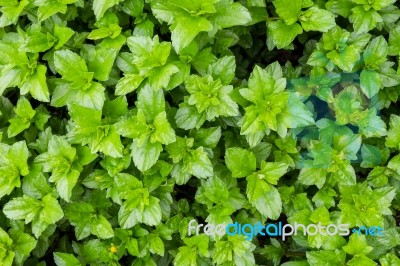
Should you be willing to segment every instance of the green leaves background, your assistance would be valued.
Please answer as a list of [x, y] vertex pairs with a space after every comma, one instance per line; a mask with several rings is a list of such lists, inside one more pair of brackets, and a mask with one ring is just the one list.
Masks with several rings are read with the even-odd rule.
[[[386, 266], [399, 265], [400, 161], [400, 117], [397, 103], [399, 94], [400, 12], [398, 3], [393, 0], [336, 0], [322, 1], [300, 0], [206, 0], [96, 0], [92, 1], [72, 0], [0, 0], [0, 203], [0, 265], [192, 265], [382, 265]], [[250, 241], [240, 236], [189, 236], [187, 230], [191, 218], [203, 223], [266, 223], [283, 222], [309, 224], [348, 223], [351, 227], [380, 226], [384, 228], [384, 236], [304, 236], [300, 234], [284, 241], [273, 238], [257, 237]]]

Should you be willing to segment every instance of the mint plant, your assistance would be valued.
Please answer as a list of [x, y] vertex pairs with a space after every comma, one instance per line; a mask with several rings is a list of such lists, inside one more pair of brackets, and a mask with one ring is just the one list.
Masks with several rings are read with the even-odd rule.
[[[281, 265], [285, 266], [356, 265], [400, 266], [400, 113], [398, 104], [400, 89], [400, 4], [394, 0], [145, 0], [0, 0], [0, 265], [56, 265], [60, 266], [101, 265], [189, 265]], [[297, 225], [296, 233], [287, 231]]]

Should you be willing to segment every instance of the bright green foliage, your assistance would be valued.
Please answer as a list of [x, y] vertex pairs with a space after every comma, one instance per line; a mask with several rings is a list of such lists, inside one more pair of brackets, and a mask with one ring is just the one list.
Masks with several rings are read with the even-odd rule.
[[[356, 33], [362, 33], [367, 32], [377, 27], [383, 27], [379, 25], [382, 23], [388, 25], [390, 25], [396, 21], [400, 17], [400, 13], [398, 7], [392, 5], [396, 0], [375, 0], [371, 1], [359, 0], [343, 0], [345, 1], [330, 0], [327, 5], [331, 11], [347, 18], [349, 18], [349, 20], [353, 25], [354, 29]], [[391, 16], [386, 15], [391, 13]]]
[[247, 177], [247, 188], [246, 193], [249, 201], [251, 205], [257, 209], [264, 217], [275, 220], [279, 218], [280, 214], [282, 211], [282, 204], [280, 195], [278, 190], [272, 185], [276, 185], [279, 178], [285, 174], [287, 169], [287, 165], [280, 163], [274, 163], [262, 162], [261, 166], [261, 170]]
[[162, 144], [167, 145], [176, 141], [175, 133], [167, 119], [163, 91], [161, 90], [156, 91], [148, 85], [140, 91], [137, 103], [138, 109], [136, 115], [131, 115], [117, 123], [118, 132], [123, 136], [133, 139], [131, 150], [133, 161], [138, 169], [142, 171], [148, 170], [155, 164], [159, 157], [162, 150]]
[[350, 185], [356, 183], [356, 176], [355, 171], [349, 161], [357, 159], [356, 155], [360, 148], [361, 144], [361, 138], [346, 127], [336, 125], [336, 124], [329, 120], [321, 119], [318, 124], [320, 140], [310, 140], [309, 153], [313, 160], [308, 160], [304, 162], [304, 167], [301, 169], [299, 177], [299, 182], [305, 185], [315, 185], [320, 189], [327, 181], [328, 187], [338, 183], [341, 185]]
[[107, 10], [120, 2], [122, 2], [119, 0], [94, 0], [93, 3], [93, 10], [97, 20], [101, 19]]
[[[271, 265], [275, 266], [400, 265], [400, 66], [400, 2], [392, 0], [113, 0], [0, 0], [0, 266], [45, 265], [70, 266], [210, 265], [233, 266]], [[264, 236], [253, 227], [232, 228], [237, 234], [215, 225], [263, 224], [300, 224], [308, 226], [348, 225], [349, 234], [334, 235], [305, 233], [301, 225], [296, 236]], [[358, 234], [371, 226], [379, 227], [383, 235]]]
[[0, 198], [11, 193], [15, 187], [20, 187], [21, 183], [20, 176], [25, 176], [29, 174], [29, 167], [27, 161], [30, 154], [25, 142], [26, 141], [21, 141], [15, 143], [11, 146], [1, 143], [0, 148], [1, 149], [0, 156], [0, 172], [1, 176], [0, 189]]
[[107, 219], [101, 214], [97, 214], [95, 209], [92, 204], [88, 203], [79, 202], [70, 204], [66, 210], [65, 216], [71, 221], [71, 224], [75, 226], [75, 231], [76, 237], [80, 240], [87, 237], [91, 234], [95, 235], [101, 239], [105, 239], [113, 237], [114, 233], [111, 225]]
[[193, 175], [199, 178], [205, 178], [213, 176], [213, 167], [208, 156], [208, 155], [202, 146], [195, 149], [193, 147], [194, 143], [194, 139], [190, 138], [180, 138], [178, 137], [175, 142], [167, 146], [166, 149], [175, 165], [172, 170], [171, 175], [175, 179], [177, 184], [183, 184], [187, 182], [190, 178]]
[[123, 57], [130, 60], [128, 69], [124, 64], [119, 67], [124, 71], [124, 78], [121, 79], [116, 86], [116, 95], [124, 95], [133, 91], [136, 89], [146, 80], [150, 86], [157, 90], [163, 88], [167, 88], [169, 84], [171, 75], [177, 73], [180, 69], [172, 62], [168, 62], [171, 48], [171, 43], [167, 42], [159, 42], [159, 38], [156, 36], [152, 39], [146, 36], [133, 36], [128, 38], [127, 43], [132, 53], [123, 53]]
[[72, 51], [66, 50], [62, 50], [54, 53], [54, 62], [56, 71], [63, 77], [57, 83], [52, 99], [51, 104], [56, 107], [67, 105], [69, 103], [75, 103], [85, 107], [96, 109], [102, 109], [105, 100], [104, 93], [104, 87], [99, 83], [93, 81], [95, 73], [88, 70], [88, 67], [84, 59]]
[[226, 150], [225, 160], [228, 168], [232, 173], [232, 177], [245, 177], [251, 174], [256, 168], [256, 158], [253, 153], [244, 149], [236, 148], [230, 148]]
[[323, 265], [327, 265], [331, 266], [336, 265], [342, 265], [345, 263], [345, 259], [346, 255], [344, 251], [338, 250], [334, 251], [328, 250], [323, 250], [321, 251], [313, 251], [307, 252], [307, 262], [312, 266]]
[[28, 196], [19, 197], [14, 199], [10, 201], [4, 206], [3, 211], [7, 218], [14, 220], [24, 220], [26, 224], [33, 222], [32, 223], [32, 232], [37, 239], [49, 226], [52, 226], [62, 218], [64, 214], [56, 198], [49, 194], [40, 199], [36, 199], [32, 197]]
[[390, 211], [389, 207], [395, 196], [395, 189], [392, 187], [386, 187], [373, 190], [365, 183], [361, 183], [353, 186], [346, 186], [342, 187], [342, 191], [343, 196], [338, 206], [341, 210], [342, 219], [346, 220], [351, 226], [380, 226], [382, 227], [384, 222], [383, 215], [388, 215]]
[[349, 72], [353, 70], [355, 64], [360, 58], [361, 51], [368, 42], [370, 38], [370, 34], [363, 34], [359, 35], [353, 34], [337, 26], [323, 34], [321, 42], [316, 45], [317, 49], [313, 52], [308, 60], [309, 64], [313, 66], [325, 67], [331, 72], [335, 66], [339, 67], [341, 70]]
[[65, 253], [55, 252], [54, 255], [54, 260], [57, 265], [58, 266], [65, 266], [69, 265], [74, 266], [79, 266], [81, 265], [78, 259], [76, 259], [73, 255]]
[[389, 129], [386, 141], [386, 144], [388, 147], [395, 148], [398, 150], [400, 149], [400, 134], [399, 130], [400, 122], [400, 117], [396, 115], [391, 115], [390, 120], [390, 129]]
[[236, 237], [228, 237], [226, 241], [220, 241], [216, 242], [215, 246], [215, 250], [212, 257], [212, 261], [217, 265], [254, 265], [255, 261], [252, 251], [256, 248], [250, 241], [246, 241], [244, 237], [240, 237], [234, 236]]
[[366, 237], [362, 235], [353, 234], [350, 238], [349, 242], [345, 247], [344, 245], [343, 249], [346, 253], [354, 256], [359, 255], [366, 255], [371, 252], [373, 248], [367, 244]]
[[43, 130], [46, 123], [50, 116], [47, 111], [43, 106], [40, 107], [35, 110], [33, 110], [29, 102], [26, 98], [23, 97], [18, 100], [17, 106], [14, 109], [15, 116], [9, 120], [10, 126], [7, 132], [9, 137], [13, 137], [19, 134], [30, 127], [33, 123], [38, 129]]
[[210, 121], [214, 121], [217, 117], [221, 116], [225, 117], [236, 116], [239, 114], [237, 104], [233, 101], [229, 95], [232, 91], [232, 85], [223, 86], [218, 78], [215, 82], [210, 74], [203, 77], [192, 75], [192, 76], [188, 77], [185, 85], [187, 90], [190, 94], [190, 96], [186, 97], [185, 102], [181, 104], [176, 116], [177, 123], [180, 128], [189, 129], [196, 127], [199, 128], [206, 120]]
[[70, 199], [72, 191], [78, 180], [81, 171], [84, 165], [88, 164], [96, 158], [96, 155], [90, 153], [90, 149], [86, 146], [75, 148], [71, 147], [67, 141], [61, 137], [57, 136], [52, 136], [48, 143], [48, 151], [39, 155], [35, 158], [35, 162], [40, 163], [43, 167], [42, 172], [53, 172], [48, 181], [56, 183], [57, 191], [61, 198], [68, 202]]
[[192, 266], [197, 265], [204, 257], [208, 257], [209, 255], [208, 247], [209, 243], [208, 237], [205, 235], [199, 235], [197, 236], [183, 239], [185, 245], [179, 248], [179, 251], [175, 258], [174, 263], [177, 265], [188, 265]]
[[10, 229], [8, 234], [0, 227], [0, 244], [1, 256], [0, 258], [4, 266], [19, 265], [23, 265], [23, 263], [29, 255], [32, 250], [37, 246], [37, 242], [32, 236], [21, 231], [16, 229]]
[[[161, 219], [161, 208], [159, 203], [159, 199], [149, 194], [149, 188], [143, 188], [142, 183], [133, 176], [121, 176], [121, 180], [118, 180], [117, 181], [117, 186], [121, 185], [125, 185], [125, 187], [120, 187], [118, 194], [119, 198], [124, 199], [123, 203], [118, 213], [118, 221], [122, 228], [131, 228], [139, 223], [143, 223], [149, 225], [156, 225], [160, 223]], [[126, 186], [127, 184], [127, 177], [132, 184], [130, 186]], [[118, 185], [119, 181], [123, 182]]]
[[178, 53], [184, 48], [188, 46], [199, 33], [214, 31], [223, 28], [227, 28], [239, 25], [243, 25], [251, 21], [251, 17], [247, 9], [240, 4], [229, 0], [214, 1], [212, 0], [202, 1], [198, 0], [192, 1], [180, 1], [174, 0], [162, 1], [155, 0], [151, 2], [153, 14], [159, 19], [171, 25], [170, 27], [173, 46]]
[[241, 96], [248, 100], [251, 104], [245, 107], [245, 113], [241, 128], [241, 134], [246, 136], [247, 141], [251, 147], [256, 146], [262, 139], [266, 135], [270, 134], [271, 130], [277, 131], [280, 136], [286, 136], [288, 128], [295, 128], [309, 125], [314, 123], [311, 113], [307, 109], [302, 102], [285, 90], [286, 84], [286, 79], [282, 77], [282, 71], [280, 65], [275, 63], [270, 65], [265, 69], [256, 66], [249, 79], [248, 88], [240, 89]]
[[46, 81], [46, 76], [47, 66], [38, 63], [38, 52], [42, 52], [52, 47], [56, 40], [54, 37], [49, 34], [44, 36], [39, 35], [46, 40], [40, 39], [38, 35], [40, 31], [40, 26], [32, 25], [26, 33], [21, 30], [21, 35], [16, 36], [11, 33], [6, 33], [0, 42], [1, 52], [0, 68], [1, 74], [0, 79], [1, 83], [0, 88], [0, 94], [3, 94], [7, 88], [16, 86], [20, 88], [20, 92], [23, 96], [29, 92], [34, 98], [40, 101], [47, 102], [49, 101], [49, 93]]
[[[276, 9], [276, 12], [282, 20], [267, 22], [268, 32], [271, 37], [268, 44], [268, 49], [273, 49], [275, 46], [279, 49], [289, 46], [297, 36], [305, 31], [316, 31], [325, 32], [335, 26], [335, 16], [330, 12], [320, 8], [311, 1], [274, 0], [273, 3]], [[307, 10], [301, 10], [307, 7]]]

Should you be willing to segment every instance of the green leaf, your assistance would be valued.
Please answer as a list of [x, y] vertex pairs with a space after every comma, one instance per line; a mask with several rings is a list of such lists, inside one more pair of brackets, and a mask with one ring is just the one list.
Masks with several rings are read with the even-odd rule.
[[35, 165], [28, 175], [24, 177], [22, 188], [23, 192], [27, 195], [36, 198], [41, 198], [46, 195], [52, 192], [52, 188], [48, 183], [44, 173], [42, 173], [41, 168], [39, 165]]
[[13, 251], [15, 254], [14, 262], [17, 264], [22, 264], [29, 256], [32, 251], [33, 251], [37, 244], [37, 242], [32, 236], [21, 231], [20, 230], [10, 229], [9, 234], [10, 236], [13, 241]]
[[393, 254], [393, 253], [389, 253], [379, 259], [379, 263], [380, 262], [382, 266], [386, 266], [395, 265], [400, 263], [400, 259]]
[[236, 265], [254, 265], [255, 261], [253, 251], [255, 247], [252, 243], [242, 236], [230, 236], [226, 239], [229, 241], [219, 241], [215, 243], [215, 250], [213, 254], [213, 262], [217, 264], [217, 265], [226, 264], [232, 263]]
[[327, 171], [324, 167], [320, 167], [316, 168], [302, 168], [298, 177], [299, 182], [302, 184], [310, 186], [311, 185], [316, 185], [319, 189], [322, 188], [325, 183], [326, 179]]
[[206, 118], [206, 114], [204, 113], [199, 113], [194, 105], [190, 105], [184, 102], [184, 103], [180, 104], [180, 106], [177, 112], [175, 117], [177, 126], [180, 128], [188, 130], [189, 129], [196, 128], [200, 128], [201, 125], [205, 122]]
[[141, 145], [136, 141], [133, 142], [131, 148], [131, 153], [135, 166], [141, 171], [145, 171], [151, 168], [157, 161], [163, 149], [162, 144], [158, 142], [154, 143], [150, 142], [149, 138], [146, 138]]
[[[105, 88], [99, 83], [92, 83], [88, 90], [84, 91], [85, 90], [78, 90], [75, 95], [74, 97], [78, 98], [77, 103], [79, 104], [86, 107], [99, 110], [102, 109], [105, 100], [105, 96], [104, 94]], [[74, 103], [71, 99], [67, 102], [70, 103]]]
[[128, 198], [124, 203], [119, 210], [118, 215], [118, 220], [120, 225], [124, 228], [130, 228], [134, 226], [138, 223], [143, 223], [147, 225], [154, 226], [161, 222], [161, 208], [159, 204], [159, 199], [152, 196], [148, 196], [148, 192], [144, 192], [143, 189], [137, 189], [130, 192], [130, 196]]
[[236, 66], [235, 57], [231, 56], [225, 56], [213, 63], [214, 64], [209, 65], [207, 72], [212, 76], [214, 80], [220, 79], [222, 84], [226, 85], [230, 84], [233, 80], [235, 76], [235, 72]]
[[288, 103], [282, 111], [282, 113], [278, 115], [278, 121], [285, 125], [288, 128], [294, 128], [303, 127], [315, 124], [314, 120], [313, 115], [310, 110], [308, 110], [305, 104], [298, 99], [293, 93], [289, 94]]
[[127, 43], [132, 53], [133, 57], [133, 63], [141, 69], [150, 69], [161, 66], [165, 65], [170, 54], [171, 47], [171, 43], [167, 42], [159, 42], [158, 36], [156, 36], [152, 39], [148, 37], [138, 36], [132, 36], [127, 39]]
[[171, 174], [176, 180], [177, 184], [183, 184], [187, 182], [190, 178], [193, 175], [199, 178], [205, 178], [213, 176], [213, 166], [205, 150], [201, 147], [196, 149], [192, 149], [193, 143], [193, 138], [183, 138], [177, 137], [176, 142], [169, 144], [166, 148], [167, 152], [170, 154], [170, 158], [174, 161], [175, 164], [172, 170]]
[[71, 254], [58, 252], [54, 252], [53, 254], [54, 256], [54, 260], [57, 266], [80, 266], [82, 265], [79, 261], [75, 256]]
[[225, 157], [226, 164], [228, 168], [232, 173], [232, 176], [237, 178], [240, 177], [245, 177], [249, 175], [255, 171], [256, 169], [256, 158], [253, 153], [247, 150], [239, 148], [229, 148], [226, 150]]
[[[105, 99], [104, 93], [105, 89], [100, 83], [82, 83], [81, 84], [82, 80], [80, 80], [76, 83], [62, 83], [55, 88], [51, 101], [51, 105], [57, 107], [61, 107], [70, 104], [76, 104], [93, 109], [97, 109], [100, 110], [103, 106]], [[79, 86], [75, 89], [71, 89], [71, 86]]]
[[202, 234], [201, 235], [197, 235], [190, 238], [186, 238], [182, 241], [184, 241], [186, 245], [184, 246], [179, 247], [179, 251], [174, 260], [174, 264], [177, 265], [188, 265], [192, 266], [197, 265], [198, 256], [208, 256], [208, 251], [209, 239], [206, 235]]
[[10, 119], [9, 122], [10, 122], [10, 126], [8, 129], [7, 133], [10, 138], [19, 134], [30, 127], [31, 122], [33, 119], [36, 113], [36, 111], [32, 109], [30, 102], [24, 97], [21, 97], [18, 101], [16, 106], [14, 110], [16, 116], [15, 117]]
[[200, 148], [191, 151], [183, 156], [183, 161], [175, 165], [170, 175], [175, 179], [177, 184], [180, 185], [187, 183], [191, 176], [195, 176], [199, 178], [205, 178], [209, 177], [213, 175], [213, 168], [210, 160], [204, 150], [200, 146]]
[[233, 88], [229, 85], [225, 86], [222, 85], [220, 79], [214, 81], [210, 75], [206, 75], [205, 77], [201, 77], [196, 75], [190, 75], [185, 83], [187, 90], [190, 94], [186, 102], [190, 105], [195, 105], [199, 114], [204, 112], [208, 121], [213, 121], [217, 117], [222, 116], [226, 117], [239, 115], [238, 107], [236, 103], [231, 99], [230, 94]]
[[[265, 256], [270, 260], [276, 265], [280, 264], [281, 260], [284, 254], [284, 250], [278, 240], [271, 238], [271, 240], [270, 240], [272, 245], [267, 245], [261, 250], [261, 254]], [[284, 263], [285, 264], [281, 264], [282, 265], [286, 264]]]
[[88, 72], [87, 66], [84, 59], [75, 53], [69, 50], [62, 50], [54, 52], [54, 63], [56, 71], [62, 75], [63, 79], [73, 82], [74, 81], [79, 81], [83, 83], [91, 82], [91, 77], [89, 81], [88, 79], [90, 76]]
[[390, 124], [389, 122], [390, 127], [386, 140], [386, 146], [400, 150], [400, 129], [399, 131], [400, 123], [400, 117], [396, 115], [392, 114], [390, 117]]
[[84, 45], [81, 50], [81, 54], [86, 61], [89, 71], [94, 73], [92, 77], [100, 81], [107, 81], [117, 55], [117, 49], [109, 49], [103, 48], [99, 46]]
[[[285, 48], [286, 47], [290, 45], [298, 35], [302, 33], [303, 31], [302, 27], [297, 23], [296, 23], [289, 25], [282, 21], [273, 21], [271, 22], [267, 22], [267, 30], [268, 28], [267, 34], [271, 39], [274, 45], [279, 49]], [[270, 51], [273, 48], [269, 47]]]
[[367, 137], [379, 137], [386, 136], [387, 134], [386, 125], [384, 121], [377, 115], [375, 110], [371, 109], [370, 109], [368, 113], [369, 114], [365, 116], [365, 118], [358, 121], [358, 125], [360, 129], [360, 133], [366, 136]]
[[207, 154], [203, 148], [204, 147], [200, 147], [195, 150], [194, 150], [189, 153], [191, 158], [191, 160], [186, 160], [188, 159], [184, 158], [184, 167], [182, 168], [189, 168], [190, 166], [190, 173], [197, 177], [201, 178], [205, 178], [209, 177], [213, 175], [213, 168], [210, 160]]
[[365, 49], [363, 56], [365, 65], [371, 69], [375, 69], [380, 67], [387, 59], [386, 58], [388, 54], [388, 45], [385, 39], [381, 36], [375, 38], [369, 43]]
[[121, 0], [94, 0], [93, 5], [93, 10], [97, 20], [101, 19], [107, 10], [112, 7], [121, 2]]
[[400, 38], [400, 26], [396, 26], [392, 28], [391, 28], [389, 36], [389, 41], [388, 54], [394, 56], [399, 54], [400, 52], [400, 42], [399, 44]]
[[364, 255], [359, 256], [353, 257], [349, 262], [348, 260], [348, 265], [353, 266], [360, 265], [371, 266], [376, 265], [375, 261], [369, 258]]
[[215, 148], [217, 145], [221, 137], [222, 132], [220, 127], [213, 127], [209, 128], [202, 128], [198, 130], [194, 131], [191, 132], [191, 137], [193, 134], [194, 139], [194, 143], [195, 143], [199, 146], [201, 146], [211, 148]]
[[102, 215], [98, 215], [90, 222], [91, 226], [91, 229], [92, 233], [102, 239], [106, 239], [111, 238], [114, 236], [114, 232], [112, 227], [109, 221]]
[[288, 166], [287, 164], [278, 162], [266, 162], [262, 161], [261, 164], [261, 169], [257, 174], [259, 178], [264, 178], [268, 183], [273, 185], [277, 185], [278, 180], [287, 172]]
[[290, 25], [294, 24], [298, 19], [298, 17], [301, 11], [302, 5], [302, 1], [295, 1], [295, 2], [288, 0], [275, 0], [273, 3], [276, 9], [277, 14], [284, 20], [285, 24]]
[[57, 43], [55, 44], [54, 49], [59, 49], [73, 36], [75, 32], [70, 28], [62, 26], [56, 24], [54, 27], [53, 36], [57, 39]]
[[349, 19], [351, 23], [352, 21], [355, 32], [358, 34], [367, 32], [375, 28], [377, 24], [383, 21], [382, 18], [377, 11], [373, 9], [366, 10], [360, 5], [355, 7], [352, 10], [352, 14], [349, 18]]
[[21, 88], [21, 90], [29, 90], [32, 96], [37, 100], [44, 102], [49, 102], [50, 100], [50, 96], [48, 88], [46, 81], [46, 73], [47, 69], [46, 66], [42, 65], [38, 65], [35, 70], [35, 72], [31, 75], [27, 77]]
[[93, 154], [99, 151], [105, 154], [114, 158], [118, 158], [123, 156], [123, 149], [124, 147], [121, 142], [120, 136], [118, 133], [116, 126], [112, 125], [104, 125], [106, 126], [101, 126], [97, 128], [96, 135], [90, 144], [90, 147]]
[[373, 247], [368, 245], [365, 235], [352, 234], [347, 245], [343, 247], [343, 250], [348, 254], [355, 256], [362, 255], [366, 255], [370, 253], [373, 249]]
[[124, 77], [119, 80], [116, 86], [115, 94], [118, 95], [125, 95], [137, 89], [146, 77], [139, 74], [125, 74]]
[[63, 218], [64, 214], [60, 205], [59, 204], [58, 200], [51, 196], [51, 194], [48, 194], [42, 198], [43, 207], [40, 213], [39, 220], [41, 220], [45, 222], [50, 225], [54, 224], [62, 218]]
[[307, 262], [312, 266], [323, 265], [329, 266], [340, 265], [344, 265], [346, 256], [345, 252], [340, 250], [331, 251], [327, 250], [323, 250], [321, 251], [310, 251], [306, 253], [307, 258]]
[[167, 119], [166, 114], [166, 112], [160, 112], [154, 119], [153, 123], [154, 127], [154, 131], [151, 135], [150, 138], [150, 142], [155, 143], [153, 142], [158, 142], [167, 145], [173, 142], [176, 140], [175, 133]]
[[335, 50], [330, 52], [326, 55], [333, 63], [341, 69], [348, 72], [351, 72], [354, 66], [358, 60], [359, 60], [360, 56], [357, 50], [353, 45], [348, 45], [343, 51], [339, 52]]
[[213, 29], [212, 24], [206, 19], [201, 17], [183, 16], [176, 18], [174, 23], [170, 27], [171, 32], [172, 46], [174, 47], [175, 51], [179, 53], [183, 48], [187, 47], [200, 32], [209, 31]]
[[[41, 163], [44, 167], [43, 171], [48, 172], [52, 171], [52, 175], [49, 180], [51, 182], [55, 182], [57, 190], [61, 198], [68, 202], [70, 199], [72, 191], [77, 182], [82, 166], [89, 163], [97, 157], [92, 155], [91, 155], [89, 151], [84, 148], [79, 148], [79, 157], [77, 156], [77, 152], [75, 148], [71, 147], [67, 141], [61, 137], [57, 136], [52, 136], [49, 141], [48, 146], [48, 152], [42, 154], [35, 158], [35, 162]], [[79, 163], [76, 162], [80, 159]]]
[[13, 265], [13, 261], [15, 256], [15, 254], [12, 250], [12, 247], [13, 241], [4, 230], [0, 227], [0, 242], [1, 256], [0, 258], [2, 262], [5, 266], [9, 266]]
[[140, 111], [142, 111], [145, 117], [147, 122], [153, 121], [157, 115], [165, 110], [165, 104], [164, 95], [162, 90], [155, 90], [153, 89], [149, 86], [145, 86], [145, 87], [141, 89], [138, 95], [138, 97], [137, 106]]
[[334, 27], [336, 25], [335, 20], [335, 16], [330, 12], [326, 10], [313, 6], [300, 14], [299, 19], [304, 30], [307, 31], [315, 31], [326, 32], [330, 29]]
[[157, 90], [168, 87], [171, 77], [172, 76], [180, 71], [178, 67], [173, 64], [165, 64], [167, 65], [152, 70], [149, 75], [149, 82], [150, 86]]
[[41, 31], [40, 27], [31, 26], [28, 30], [27, 30], [22, 47], [23, 50], [27, 52], [34, 53], [44, 52], [49, 49], [53, 46], [55, 42], [55, 38], [49, 33], [46, 34], [42, 32]]
[[363, 161], [361, 164], [362, 167], [371, 167], [379, 166], [381, 163], [383, 159], [383, 153], [378, 147], [371, 145], [367, 144], [363, 144], [361, 150], [361, 155], [363, 159]]
[[273, 63], [265, 69], [256, 66], [249, 78], [248, 86], [249, 88], [240, 89], [241, 96], [254, 104], [245, 108], [246, 112], [241, 125], [241, 134], [246, 136], [246, 138], [250, 145], [252, 147], [256, 146], [264, 136], [269, 134], [271, 130], [275, 130], [283, 137], [286, 133], [283, 127], [278, 127], [279, 114], [286, 108], [288, 101], [289, 93], [285, 91], [286, 83], [286, 79], [282, 77], [282, 71], [280, 65], [277, 63]]
[[389, 205], [394, 196], [393, 192], [394, 192], [393, 188], [388, 187], [373, 190], [364, 183], [357, 183], [359, 184], [348, 186], [343, 186], [340, 190], [342, 197], [338, 206], [341, 210], [341, 219], [346, 219], [346, 221], [350, 227], [359, 226], [383, 226], [383, 216], [390, 212], [385, 206]]
[[11, 147], [5, 144], [1, 144], [0, 147], [1, 154], [0, 157], [0, 173], [2, 177], [0, 180], [0, 198], [11, 193], [15, 187], [20, 187], [21, 183], [20, 179], [20, 175], [25, 176], [29, 174], [29, 168], [27, 160], [30, 154], [25, 142], [26, 141], [15, 142]]
[[262, 214], [264, 218], [266, 218], [274, 220], [278, 219], [282, 211], [282, 204], [280, 195], [278, 191], [274, 186], [270, 185], [257, 175], [251, 175], [247, 177], [247, 186], [246, 193], [250, 203]]
[[215, 23], [221, 28], [227, 28], [235, 26], [244, 25], [251, 21], [251, 16], [247, 9], [238, 2], [225, 1], [221, 1], [215, 5], [217, 12], [213, 14], [211, 20]]
[[312, 200], [318, 208], [319, 207], [324, 206], [327, 208], [329, 208], [335, 206], [335, 202], [334, 197], [338, 195], [337, 194], [333, 189], [320, 189], [314, 196], [312, 199]]
[[3, 211], [6, 216], [10, 219], [21, 220], [25, 220], [26, 224], [32, 221], [37, 215], [40, 211], [42, 207], [42, 205], [41, 201], [31, 197], [27, 196], [24, 195], [23, 197], [15, 198], [4, 205]]
[[55, 1], [46, 0], [42, 1], [36, 1], [35, 4], [39, 5], [38, 12], [38, 17], [40, 21], [43, 21], [47, 19], [53, 15], [57, 13], [60, 13], [65, 14], [67, 10], [67, 4], [70, 4], [76, 2], [76, 0], [66, 1]]
[[68, 137], [73, 140], [78, 142], [85, 143], [89, 143], [93, 140], [93, 136], [97, 131], [97, 129], [101, 124], [102, 111], [93, 109], [77, 105], [69, 105], [69, 114], [73, 122], [73, 127], [69, 128], [69, 133]]
[[371, 98], [377, 94], [382, 86], [382, 81], [380, 76], [377, 72], [369, 70], [364, 70], [361, 72], [360, 79], [361, 89], [368, 98]]
[[[78, 203], [73, 203], [69, 204], [65, 210], [65, 215], [74, 227], [75, 235], [78, 240], [84, 239], [84, 238], [88, 237], [91, 233], [96, 234], [95, 227], [97, 224], [92, 223], [94, 219], [97, 219], [96, 211], [94, 207], [89, 203], [76, 202]], [[99, 237], [101, 238], [101, 234]]]

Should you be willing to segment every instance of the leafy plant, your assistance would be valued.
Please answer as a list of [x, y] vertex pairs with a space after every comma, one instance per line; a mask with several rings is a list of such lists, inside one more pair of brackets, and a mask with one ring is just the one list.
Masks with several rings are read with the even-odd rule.
[[[398, 101], [400, 90], [400, 5], [395, 0], [191, 0], [38, 0], [32, 1], [1, 0], [0, 8], [0, 265], [94, 265], [281, 265], [285, 266], [356, 265], [400, 266], [400, 121]], [[190, 231], [193, 222], [212, 224], [296, 224], [309, 225], [349, 224], [350, 235], [296, 234], [284, 239], [256, 234], [209, 234], [210, 227], [196, 227]], [[366, 227], [379, 227], [383, 235], [359, 234]]]

